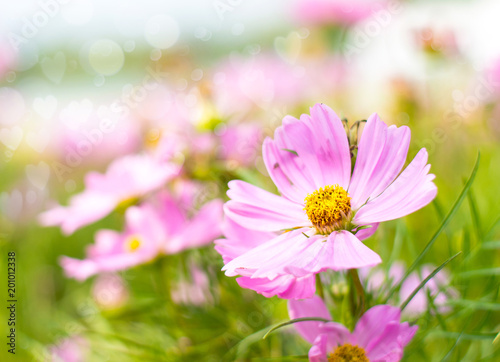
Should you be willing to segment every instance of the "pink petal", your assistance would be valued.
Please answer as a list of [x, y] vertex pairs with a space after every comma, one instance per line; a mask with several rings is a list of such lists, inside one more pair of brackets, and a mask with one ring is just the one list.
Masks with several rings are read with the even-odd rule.
[[241, 277], [236, 279], [239, 285], [244, 288], [251, 289], [268, 298], [275, 296], [284, 299], [298, 299], [309, 298], [315, 294], [315, 279], [314, 275], [307, 276], [302, 278], [297, 278], [290, 275], [282, 275], [273, 280], [257, 278], [253, 279], [249, 277]]
[[276, 195], [242, 181], [231, 181], [229, 184], [229, 189], [227, 193], [231, 200], [226, 203], [224, 208], [225, 214], [238, 223], [250, 229], [261, 231], [276, 231], [283, 230], [300, 226], [311, 225], [309, 221], [302, 205], [294, 203], [285, 198]]
[[66, 207], [58, 206], [39, 215], [39, 220], [42, 225], [47, 226], [54, 226], [59, 225], [65, 235], [69, 235], [78, 229], [84, 226], [99, 220], [109, 214], [115, 207], [118, 201], [111, 196], [99, 194], [90, 191], [86, 191], [72, 197], [70, 205]]
[[377, 114], [373, 114], [368, 120], [361, 137], [353, 175], [349, 189], [349, 193], [352, 198], [351, 202], [353, 209], [357, 209], [367, 201], [379, 195], [394, 180], [401, 170], [405, 162], [410, 142], [410, 132], [409, 128], [405, 126], [398, 128], [394, 126], [388, 127], [385, 123], [381, 121]]
[[126, 223], [126, 227], [129, 234], [141, 236], [144, 239], [148, 240], [148, 246], [158, 249], [165, 243], [168, 237], [165, 228], [166, 221], [161, 219], [157, 210], [150, 203], [145, 203], [138, 206], [133, 206], [128, 208], [125, 215]]
[[84, 281], [91, 276], [99, 272], [97, 266], [92, 260], [80, 260], [72, 258], [66, 256], [62, 256], [59, 261], [61, 266], [64, 270], [66, 277], [73, 278], [79, 281]]
[[379, 196], [371, 200], [365, 205], [361, 207], [355, 216], [353, 222], [357, 224], [365, 224], [390, 220], [402, 217], [411, 213], [425, 206], [433, 200], [437, 193], [437, 189], [433, 182], [434, 175], [428, 174], [430, 166], [427, 162], [428, 155], [426, 149], [421, 149], [414, 159], [393, 183]]
[[327, 336], [324, 334], [320, 335], [318, 335], [309, 351], [308, 355], [309, 359], [310, 362], [327, 362]]
[[412, 339], [418, 328], [417, 326], [411, 327], [407, 323], [399, 323], [399, 320], [391, 322], [384, 327], [380, 327], [383, 329], [382, 333], [374, 338], [365, 349], [367, 356], [371, 361], [388, 362], [397, 362], [401, 360], [403, 356], [404, 348], [408, 342]]
[[[331, 316], [323, 300], [318, 296], [314, 295], [312, 298], [299, 300], [290, 300], [288, 303], [288, 311], [290, 319], [305, 318], [314, 318], [312, 317], [322, 318], [327, 320], [331, 320]], [[301, 336], [310, 343], [313, 343], [321, 331], [320, 326], [324, 324], [324, 322], [314, 321], [310, 321], [306, 322], [299, 322], [294, 324], [294, 326]]]
[[93, 172], [89, 173], [85, 179], [86, 187], [85, 191], [72, 197], [68, 207], [58, 207], [41, 214], [39, 218], [42, 225], [49, 226], [60, 225], [63, 232], [67, 235], [84, 226], [94, 222], [108, 215], [121, 201], [141, 196], [159, 187], [179, 172], [179, 168], [175, 165], [157, 161], [145, 155], [124, 156], [112, 162], [104, 175]]
[[386, 325], [392, 322], [399, 322], [400, 318], [400, 311], [398, 308], [387, 305], [377, 305], [368, 310], [361, 318], [358, 322], [352, 335], [356, 343], [366, 349], [374, 339], [381, 335]]
[[287, 274], [291, 274], [298, 277], [302, 277], [313, 273], [309, 269], [307, 264], [315, 264], [315, 258], [314, 250], [312, 252], [307, 249], [314, 249], [311, 245], [322, 243], [317, 241], [325, 237], [317, 236], [306, 237], [302, 232], [310, 232], [310, 229], [304, 228], [284, 233], [266, 242], [234, 259], [225, 265], [222, 270], [226, 271], [226, 275], [233, 276], [240, 274], [249, 276], [250, 275], [254, 278], [264, 278], [273, 279], [280, 275]]
[[226, 239], [219, 239], [215, 241], [215, 248], [223, 257], [225, 263], [229, 262], [229, 261], [259, 245], [276, 237], [275, 233], [263, 232], [247, 229], [233, 221], [230, 217], [226, 217], [223, 222], [222, 227], [222, 232]]
[[243, 272], [253, 278], [266, 278], [273, 279], [280, 275], [289, 274], [299, 277], [320, 272], [328, 269], [339, 270], [371, 266], [381, 262], [380, 257], [361, 242], [349, 232], [345, 231], [335, 232], [328, 237], [321, 235], [313, 235], [308, 237], [303, 234], [312, 231], [307, 228], [303, 228], [285, 233], [255, 248], [231, 261], [223, 268], [228, 276], [234, 276]]
[[349, 185], [349, 181], [351, 176], [351, 159], [348, 141], [344, 127], [341, 120], [331, 108], [323, 104], [317, 104], [311, 108], [311, 117], [304, 117], [310, 122], [309, 126], [313, 131], [317, 143], [318, 151], [317, 156], [319, 157], [326, 183], [330, 185], [337, 184], [345, 188]]
[[123, 250], [123, 246], [121, 242], [122, 238], [120, 233], [116, 231], [112, 230], [99, 230], [95, 235], [95, 243], [92, 245], [88, 245], [86, 249], [87, 255], [90, 258], [95, 258], [104, 255], [121, 252]]
[[263, 157], [266, 167], [271, 178], [277, 187], [280, 193], [285, 197], [297, 203], [302, 203], [307, 195], [315, 189], [313, 181], [304, 164], [300, 158], [289, 150], [293, 147], [287, 144], [286, 137], [282, 127], [278, 127], [275, 132], [275, 140], [268, 138], [264, 141], [263, 148]]
[[370, 226], [366, 228], [364, 228], [356, 232], [355, 235], [359, 240], [364, 240], [372, 236], [376, 231], [378, 229], [379, 223], [375, 223], [366, 226]]
[[187, 201], [191, 205], [190, 200], [182, 200], [185, 199], [189, 199], [189, 197], [181, 197], [186, 195], [181, 195], [180, 200], [176, 200], [170, 193], [165, 192], [161, 192], [156, 196], [157, 202], [157, 211], [158, 217], [162, 219], [164, 226], [165, 231], [170, 235], [178, 234], [182, 231], [185, 226], [187, 219], [184, 208], [180, 207], [185, 205], [183, 203]]
[[200, 247], [208, 244], [212, 242], [221, 235], [221, 229], [223, 218], [222, 207], [223, 209], [223, 204], [221, 200], [215, 199], [204, 205], [198, 212], [195, 217], [186, 224], [179, 237], [183, 244], [176, 248], [170, 252], [176, 252], [190, 248]]
[[341, 324], [333, 322], [329, 322], [320, 326], [321, 335], [327, 335], [327, 351], [332, 352], [335, 348], [348, 342], [351, 337], [351, 334], [347, 328]]
[[292, 144], [292, 150], [295, 151], [306, 166], [314, 180], [315, 189], [328, 185], [338, 184], [345, 188], [348, 186], [350, 175], [350, 153], [346, 135], [342, 123], [338, 117], [331, 109], [326, 106], [318, 104], [311, 109], [311, 116], [306, 115], [302, 115], [300, 121], [290, 117], [283, 118], [283, 127]]
[[351, 269], [355, 269], [369, 266], [373, 266], [382, 262], [380, 256], [362, 243], [358, 238], [348, 231], [342, 230], [344, 231], [335, 232], [330, 235], [327, 242], [332, 245], [333, 255], [322, 262], [323, 268], [326, 268], [336, 270]]

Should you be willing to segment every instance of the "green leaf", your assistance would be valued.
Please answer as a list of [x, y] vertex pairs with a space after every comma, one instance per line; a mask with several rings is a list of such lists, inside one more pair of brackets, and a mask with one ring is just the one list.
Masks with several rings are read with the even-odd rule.
[[418, 292], [420, 289], [424, 287], [427, 282], [431, 279], [442, 269], [450, 262], [459, 255], [461, 254], [461, 251], [456, 254], [448, 259], [438, 267], [417, 286], [410, 295], [401, 305], [400, 310], [404, 310], [408, 304]]
[[473, 309], [476, 310], [483, 310], [500, 311], [500, 303], [488, 302], [474, 300], [456, 299], [451, 299], [446, 303], [453, 305], [460, 306]]
[[296, 156], [298, 156], [298, 153], [297, 152], [293, 150], [287, 149], [285, 149], [285, 148], [281, 150], [289, 152], [295, 155]]
[[487, 250], [500, 249], [500, 240], [498, 240], [494, 241], [484, 242], [481, 246], [481, 248]]
[[500, 342], [500, 332], [499, 332], [494, 339], [492, 343], [495, 344]]
[[466, 278], [480, 277], [487, 276], [493, 276], [500, 275], [500, 267], [496, 267], [498, 268], [492, 268], [482, 269], [472, 270], [464, 272], [458, 274], [458, 276], [465, 279]]
[[311, 321], [330, 322], [329, 320], [323, 318], [319, 318], [313, 317], [315, 318], [298, 318], [294, 319], [278, 324], [274, 326], [264, 335], [262, 339], [266, 339], [269, 334], [278, 329], [295, 323], [302, 322]]
[[483, 238], [482, 233], [482, 229], [480, 221], [480, 217], [478, 212], [477, 210], [477, 206], [471, 190], [468, 194], [468, 200], [471, 214], [474, 228], [475, 230], [478, 241], [481, 242]]
[[455, 342], [452, 347], [444, 357], [443, 357], [442, 361], [446, 361], [452, 354], [452, 353], [458, 344], [463, 334], [463, 330], [456, 339]]
[[459, 208], [473, 183], [478, 170], [480, 158], [480, 153], [478, 152], [477, 158], [474, 167], [468, 180], [454, 204], [451, 210], [450, 210], [438, 229], [435, 233], [431, 239], [427, 244], [424, 249], [408, 269], [403, 277], [392, 289], [389, 293], [386, 301], [390, 299], [412, 272], [425, 256], [448, 224]]
[[429, 331], [426, 338], [448, 338], [457, 339], [461, 335], [461, 340], [467, 340], [471, 341], [476, 340], [493, 340], [497, 334], [493, 333], [471, 333], [467, 334], [460, 332], [448, 332], [437, 330]]

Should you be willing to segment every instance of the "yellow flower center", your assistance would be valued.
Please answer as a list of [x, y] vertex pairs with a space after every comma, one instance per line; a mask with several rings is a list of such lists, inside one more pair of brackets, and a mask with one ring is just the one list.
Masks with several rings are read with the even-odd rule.
[[341, 229], [345, 221], [349, 218], [351, 209], [350, 198], [347, 192], [341, 187], [337, 185], [328, 185], [323, 188], [321, 188], [310, 194], [305, 199], [305, 210], [309, 219], [316, 228], [319, 233], [324, 234], [329, 234], [336, 230]]
[[354, 346], [350, 344], [345, 344], [338, 347], [333, 351], [328, 358], [328, 362], [369, 362], [364, 349], [356, 345]]
[[137, 235], [132, 235], [127, 238], [125, 242], [125, 247], [128, 252], [133, 252], [137, 250], [141, 245], [142, 242], [141, 241], [140, 237]]

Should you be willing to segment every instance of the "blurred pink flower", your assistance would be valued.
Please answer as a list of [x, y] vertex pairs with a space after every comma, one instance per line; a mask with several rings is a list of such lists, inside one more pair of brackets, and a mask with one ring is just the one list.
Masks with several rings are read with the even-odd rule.
[[[496, 97], [497, 97], [500, 92], [500, 56], [499, 58], [492, 62], [486, 70], [485, 73], [486, 78], [487, 89], [491, 89], [491, 85], [494, 88]], [[489, 100], [491, 99], [486, 99]]]
[[[443, 314], [448, 313], [452, 308], [446, 304], [450, 298], [456, 298], [460, 295], [457, 290], [449, 285], [450, 281], [450, 277], [446, 270], [443, 269], [430, 280], [427, 283], [413, 298], [404, 310], [405, 315], [413, 317], [419, 316], [430, 308], [427, 295], [428, 293], [433, 299], [434, 305], [436, 306], [438, 313]], [[420, 273], [414, 272], [407, 278], [401, 287], [399, 294], [399, 298], [401, 302], [407, 299], [411, 294], [426, 277], [430, 275], [435, 268], [430, 265], [424, 265], [421, 269]]]
[[[61, 160], [67, 165], [71, 167], [74, 165], [102, 164], [118, 157], [135, 152], [142, 143], [140, 122], [137, 119], [125, 118], [116, 121], [115, 126], [106, 128], [101, 126], [102, 118], [93, 114], [85, 122], [77, 128], [65, 127], [60, 127], [59, 134], [54, 138], [53, 151], [58, 154]], [[71, 113], [65, 117], [76, 118]], [[76, 109], [69, 109], [76, 112]]]
[[[427, 283], [412, 299], [403, 312], [404, 316], [413, 317], [419, 316], [429, 309], [427, 293], [433, 298], [434, 304], [440, 313], [446, 313], [450, 311], [450, 307], [446, 305], [449, 298], [453, 298], [459, 295], [457, 290], [449, 285], [450, 278], [446, 270], [443, 269], [430, 280]], [[395, 261], [387, 272], [379, 268], [362, 268], [359, 272], [361, 279], [365, 281], [367, 291], [379, 297], [387, 294], [389, 290], [397, 284], [405, 274], [406, 269], [403, 263]], [[392, 304], [399, 304], [406, 300], [417, 287], [435, 268], [431, 265], [425, 265], [418, 271], [412, 272], [402, 285], [399, 293], [393, 300], [389, 301]]]
[[190, 204], [186, 205], [186, 198], [175, 198], [163, 191], [155, 197], [156, 204], [146, 203], [128, 208], [125, 215], [126, 221], [125, 231], [120, 233], [112, 230], [99, 230], [96, 235], [96, 243], [87, 248], [87, 258], [83, 260], [74, 259], [65, 256], [61, 258], [61, 263], [67, 276], [82, 281], [97, 273], [118, 271], [151, 261], [161, 254], [174, 254], [186, 249], [204, 246], [216, 239], [221, 234], [222, 212], [222, 201], [216, 199], [207, 203], [189, 219], [187, 214]]
[[114, 309], [119, 308], [125, 304], [129, 296], [128, 290], [122, 277], [116, 274], [110, 274], [103, 274], [97, 277], [94, 282], [92, 288], [92, 292], [94, 299], [98, 305], [105, 309]]
[[406, 159], [410, 138], [410, 130], [406, 127], [387, 126], [376, 114], [370, 116], [360, 139], [355, 167], [351, 179], [351, 158], [348, 140], [342, 122], [334, 112], [325, 105], [318, 104], [311, 108], [311, 116], [303, 114], [299, 120], [289, 116], [284, 118], [283, 125], [276, 130], [274, 140], [265, 139], [263, 149], [263, 156], [266, 168], [282, 196], [278, 196], [243, 181], [230, 181], [228, 194], [230, 200], [224, 205], [225, 214], [237, 223], [253, 230], [267, 232], [281, 232], [274, 237], [230, 261], [223, 268], [228, 276], [242, 275], [254, 278], [267, 278], [272, 280], [281, 275], [291, 274], [298, 278], [330, 269], [341, 270], [375, 265], [381, 262], [380, 257], [360, 241], [373, 233], [378, 223], [403, 217], [427, 205], [436, 195], [437, 189], [433, 182], [434, 175], [430, 174], [426, 149], [421, 149], [410, 164], [401, 172]]
[[374, 11], [384, 7], [387, 1], [359, 0], [303, 0], [296, 3], [295, 14], [297, 19], [301, 22], [312, 24], [326, 25], [330, 24], [351, 25], [370, 17]]
[[259, 151], [262, 136], [261, 125], [250, 123], [242, 124], [228, 126], [225, 130], [219, 137], [220, 142], [219, 153], [220, 157], [225, 160], [235, 162], [239, 165], [247, 166], [253, 164]]
[[129, 155], [113, 161], [109, 166], [105, 174], [94, 172], [87, 174], [85, 178], [85, 191], [72, 197], [68, 207], [57, 206], [43, 213], [39, 216], [40, 223], [45, 226], [54, 226], [59, 225], [64, 233], [68, 235], [80, 228], [103, 218], [121, 204], [143, 196], [159, 188], [178, 173], [179, 169], [176, 165], [158, 161], [145, 155]]
[[177, 304], [195, 305], [200, 306], [213, 303], [213, 298], [210, 292], [210, 286], [209, 279], [206, 273], [194, 264], [189, 267], [190, 273], [190, 280], [181, 280], [171, 291], [172, 300]]
[[86, 352], [88, 348], [88, 342], [80, 336], [72, 336], [64, 339], [54, 346], [50, 347], [51, 356], [53, 362], [82, 362], [86, 361]]
[[[365, 312], [358, 322], [352, 334], [344, 325], [333, 322], [299, 322], [294, 324], [295, 328], [303, 338], [313, 345], [309, 352], [309, 361], [314, 362], [326, 362], [331, 359], [336, 360], [383, 362], [393, 362], [401, 360], [405, 346], [410, 342], [417, 330], [418, 326], [410, 326], [408, 322], [400, 323], [400, 309], [387, 305], [377, 305]], [[331, 320], [330, 314], [322, 299], [316, 295], [313, 298], [288, 302], [289, 315], [291, 319], [316, 317]]]
[[[273, 280], [266, 278], [252, 278], [250, 272], [248, 276], [242, 276], [236, 279], [236, 280], [241, 287], [251, 289], [267, 297], [277, 296], [284, 299], [296, 299], [307, 298], [313, 296], [315, 292], [315, 278], [314, 274], [296, 278], [292, 275], [280, 275]], [[247, 229], [231, 220], [230, 218], [226, 218], [223, 225], [223, 233], [226, 239], [217, 239], [215, 249], [222, 255], [224, 263], [228, 263], [235, 258], [264, 243], [276, 235], [269, 232], [261, 232]], [[243, 271], [241, 275], [246, 275]]]
[[307, 90], [304, 86], [305, 76], [292, 65], [279, 57], [270, 55], [261, 55], [248, 59], [241, 58], [232, 60], [222, 64], [215, 70], [213, 96], [216, 109], [222, 116], [239, 115], [244, 114], [257, 107], [266, 109], [274, 106], [298, 103], [304, 96]]
[[0, 81], [9, 70], [13, 69], [15, 64], [17, 60], [17, 53], [11, 45], [4, 40], [0, 39]]

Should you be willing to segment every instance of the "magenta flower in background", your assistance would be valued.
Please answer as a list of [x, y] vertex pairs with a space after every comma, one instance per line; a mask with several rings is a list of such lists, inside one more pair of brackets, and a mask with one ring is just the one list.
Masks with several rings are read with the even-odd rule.
[[232, 125], [227, 127], [219, 137], [220, 141], [219, 156], [226, 161], [233, 162], [243, 166], [252, 165], [258, 153], [259, 145], [261, 141], [262, 133], [261, 126], [256, 124], [248, 123], [246, 124]]
[[[405, 309], [404, 314], [412, 317], [416, 317], [422, 314], [430, 308], [427, 295], [429, 293], [433, 300], [435, 306], [440, 314], [445, 314], [451, 311], [451, 307], [446, 304], [450, 298], [458, 298], [459, 294], [457, 290], [450, 286], [450, 277], [446, 270], [443, 269], [432, 278], [412, 299]], [[415, 288], [417, 288], [421, 281], [431, 274], [435, 267], [430, 265], [426, 265], [421, 268], [420, 273], [416, 272], [412, 273], [405, 281], [401, 287], [399, 294], [400, 301], [406, 300], [411, 294]]]
[[[296, 277], [292, 275], [281, 275], [272, 280], [268, 278], [252, 278], [250, 272], [247, 276], [242, 276], [236, 279], [237, 283], [244, 288], [251, 289], [267, 297], [277, 296], [284, 299], [298, 299], [307, 298], [313, 296], [315, 292], [315, 278], [313, 274], [302, 277]], [[226, 218], [222, 228], [225, 239], [217, 239], [215, 249], [222, 255], [224, 263], [226, 263], [276, 236], [275, 234], [268, 232], [263, 232], [247, 229], [236, 223], [229, 218]], [[243, 271], [241, 275], [246, 275]]]
[[[355, 330], [351, 332], [341, 324], [333, 322], [299, 322], [294, 324], [295, 328], [303, 338], [312, 344], [309, 354], [309, 361], [314, 362], [325, 362], [329, 360], [339, 361], [394, 362], [401, 360], [405, 346], [410, 342], [417, 330], [418, 326], [410, 326], [408, 322], [400, 323], [400, 309], [387, 305], [377, 305], [365, 312], [356, 325]], [[289, 301], [288, 306], [290, 319], [303, 318], [323, 318], [327, 320], [331, 320], [330, 314], [322, 299], [318, 295], [310, 299]]]
[[120, 205], [133, 201], [162, 186], [179, 172], [179, 167], [173, 164], [159, 161], [145, 155], [129, 155], [113, 161], [109, 166], [105, 174], [91, 172], [85, 176], [85, 191], [72, 197], [68, 206], [57, 206], [43, 213], [39, 217], [40, 223], [45, 226], [60, 226], [64, 234], [68, 235], [80, 228], [103, 218]]
[[302, 99], [306, 89], [304, 83], [306, 76], [301, 72], [297, 72], [295, 67], [285, 60], [273, 55], [264, 54], [248, 59], [234, 59], [224, 63], [215, 71], [213, 95], [215, 107], [220, 114], [224, 116], [245, 114], [255, 107], [266, 108], [273, 106], [297, 103]]
[[124, 305], [129, 298], [129, 291], [125, 281], [120, 275], [112, 273], [100, 274], [94, 281], [92, 287], [92, 295], [96, 303], [102, 308], [106, 310], [118, 309]]
[[[450, 311], [451, 308], [447, 305], [448, 300], [459, 296], [458, 291], [454, 288], [450, 286], [450, 278], [448, 273], [444, 268], [430, 280], [426, 284], [412, 299], [402, 313], [408, 317], [416, 317], [422, 314], [429, 309], [428, 294], [433, 298], [433, 302], [440, 314], [444, 314]], [[394, 262], [387, 272], [379, 268], [366, 268], [360, 269], [359, 273], [361, 280], [366, 284], [366, 291], [371, 293], [378, 297], [387, 295], [390, 289], [396, 285], [401, 280], [405, 273], [406, 268], [402, 262]], [[424, 265], [421, 269], [410, 274], [403, 283], [399, 292], [394, 299], [389, 301], [392, 304], [399, 304], [406, 300], [411, 294], [426, 277], [431, 274], [435, 267], [431, 265]]]
[[296, 6], [295, 13], [298, 20], [305, 23], [312, 24], [325, 25], [332, 24], [351, 25], [370, 17], [374, 11], [384, 7], [387, 1], [357, 0], [316, 0], [308, 1], [299, 1]]
[[87, 357], [87, 352], [89, 348], [89, 342], [82, 337], [76, 335], [69, 337], [65, 338], [57, 344], [50, 347], [51, 361], [56, 362], [84, 362]]
[[111, 230], [101, 230], [96, 233], [95, 244], [88, 247], [86, 259], [80, 260], [64, 256], [60, 260], [67, 276], [82, 281], [93, 275], [104, 272], [113, 272], [122, 270], [151, 261], [161, 254], [173, 254], [187, 249], [205, 246], [221, 235], [222, 213], [222, 201], [215, 199], [205, 204], [191, 217], [187, 216], [187, 207], [193, 205], [185, 203], [186, 199], [182, 194], [177, 199], [165, 192], [156, 195], [156, 203], [145, 203], [139, 206], [128, 207], [125, 215], [126, 223], [125, 229], [122, 233]]
[[209, 276], [201, 269], [193, 263], [189, 266], [190, 278], [188, 281], [184, 277], [170, 290], [172, 299], [176, 304], [180, 304], [200, 306], [214, 303], [213, 302], [213, 297], [210, 292], [210, 283]]
[[378, 223], [403, 217], [427, 205], [438, 193], [433, 181], [435, 175], [429, 174], [426, 149], [421, 149], [410, 164], [401, 172], [406, 159], [410, 140], [410, 130], [406, 127], [387, 126], [376, 114], [370, 115], [360, 139], [355, 167], [351, 178], [351, 158], [348, 140], [341, 119], [326, 105], [318, 104], [311, 108], [311, 116], [303, 114], [299, 120], [289, 116], [284, 118], [283, 125], [276, 130], [274, 140], [266, 138], [263, 148], [263, 157], [267, 170], [282, 196], [278, 196], [243, 181], [230, 181], [228, 195], [231, 199], [224, 205], [225, 214], [237, 223], [251, 230], [279, 233], [267, 241], [235, 258], [223, 267], [228, 276], [240, 275], [273, 280], [278, 276], [290, 274], [296, 277], [302, 277], [330, 269], [340, 270], [372, 266], [381, 262], [380, 256], [359, 241], [373, 232]]
[[[92, 111], [93, 104], [88, 100], [84, 100], [80, 102], [72, 102], [60, 111], [60, 122], [53, 134], [50, 146], [53, 152], [59, 154], [64, 163], [71, 166], [76, 165], [101, 165], [110, 161], [136, 152], [140, 147], [142, 140], [141, 124], [139, 120], [130, 116], [119, 117], [115, 114], [101, 114]], [[107, 128], [102, 127], [103, 118], [111, 125]], [[85, 112], [89, 112], [89, 116], [85, 116]]]

